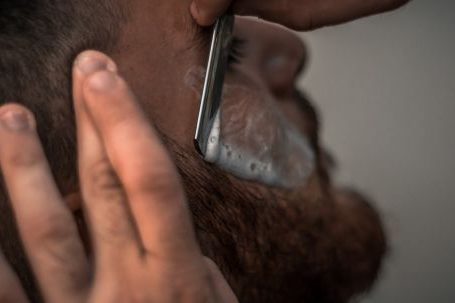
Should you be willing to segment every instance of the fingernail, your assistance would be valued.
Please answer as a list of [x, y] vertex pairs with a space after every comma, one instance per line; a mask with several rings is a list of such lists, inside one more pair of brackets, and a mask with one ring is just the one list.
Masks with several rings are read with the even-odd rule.
[[0, 116], [0, 120], [2, 121], [3, 126], [4, 126], [9, 130], [13, 131], [17, 131], [26, 130], [30, 128], [30, 125], [29, 120], [26, 113], [22, 112], [10, 111], [6, 111], [8, 112], [4, 113]]
[[89, 75], [102, 70], [108, 70], [114, 72], [116, 72], [116, 67], [114, 63], [106, 58], [97, 58], [96, 56], [92, 55], [84, 55], [79, 58], [78, 59], [76, 64], [80, 71], [85, 75]]
[[91, 88], [95, 90], [105, 92], [103, 91], [108, 91], [114, 88], [117, 83], [118, 79], [117, 75], [112, 72], [106, 71], [104, 72], [99, 72], [92, 76], [89, 80], [89, 84]]

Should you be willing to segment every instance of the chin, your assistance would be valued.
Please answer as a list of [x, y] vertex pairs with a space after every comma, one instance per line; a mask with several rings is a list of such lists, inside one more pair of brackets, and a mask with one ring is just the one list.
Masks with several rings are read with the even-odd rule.
[[323, 168], [319, 167], [306, 185], [293, 191], [263, 186], [238, 179], [205, 162], [194, 151], [189, 151], [166, 139], [183, 179], [197, 234], [204, 254], [217, 263], [241, 302], [294, 302], [337, 303], [347, 302], [354, 297], [369, 290], [377, 278], [387, 250], [386, 239], [381, 219], [369, 201], [354, 191], [336, 191], [332, 188]]

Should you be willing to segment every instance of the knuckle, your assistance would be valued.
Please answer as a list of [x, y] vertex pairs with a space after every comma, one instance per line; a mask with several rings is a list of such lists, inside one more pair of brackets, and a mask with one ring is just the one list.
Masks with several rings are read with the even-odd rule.
[[148, 169], [140, 171], [136, 171], [126, 178], [125, 179], [128, 184], [129, 189], [132, 195], [150, 196], [159, 201], [166, 201], [178, 199], [182, 197], [182, 188], [178, 178], [175, 176], [174, 172], [169, 170], [164, 164], [162, 167], [155, 167], [152, 169]]
[[[33, 236], [29, 236], [28, 249], [30, 252], [30, 257], [42, 262], [46, 262], [50, 274], [58, 274], [62, 267], [65, 267], [74, 262], [74, 254], [79, 250], [78, 243], [77, 230], [71, 222], [69, 215], [55, 214], [50, 216], [46, 216], [30, 225], [29, 233], [33, 232]], [[76, 278], [76, 274], [73, 276]]]
[[8, 162], [11, 166], [16, 167], [30, 167], [45, 161], [45, 158], [42, 152], [38, 148], [34, 147], [29, 148], [25, 148], [21, 145], [17, 145], [12, 151], [11, 155], [8, 158]]
[[74, 261], [73, 257], [78, 248], [77, 244], [78, 242], [77, 232], [71, 220], [70, 214], [56, 214], [43, 216], [38, 219], [33, 219], [29, 220], [28, 225], [22, 231], [27, 234], [24, 242], [30, 252], [30, 257], [39, 260], [48, 264], [48, 268], [58, 270]]
[[71, 224], [67, 224], [72, 221], [68, 214], [60, 212], [51, 212], [44, 215], [40, 212], [40, 217], [28, 218], [28, 222], [24, 229], [24, 232], [41, 245], [47, 243], [60, 242], [73, 236], [74, 235], [74, 231]]
[[90, 195], [96, 197], [100, 198], [113, 199], [118, 199], [122, 190], [122, 186], [118, 177], [116, 173], [110, 164], [107, 160], [102, 160], [93, 165], [89, 174], [89, 179], [87, 184], [89, 188]]

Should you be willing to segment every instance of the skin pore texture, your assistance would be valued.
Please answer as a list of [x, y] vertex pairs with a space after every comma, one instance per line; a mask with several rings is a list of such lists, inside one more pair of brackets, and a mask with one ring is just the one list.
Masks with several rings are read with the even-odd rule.
[[[227, 101], [245, 100], [245, 91], [259, 90], [277, 109], [281, 109], [288, 122], [308, 140], [314, 153], [314, 171], [303, 185], [290, 190], [266, 186], [241, 180], [202, 160], [194, 149], [193, 138], [200, 98], [191, 86], [185, 84], [185, 77], [192, 68], [206, 66], [210, 31], [199, 28], [192, 21], [188, 11], [191, 1], [171, 0], [165, 1], [131, 0], [128, 4], [128, 16], [119, 34], [117, 44], [107, 52], [118, 65], [119, 71], [131, 86], [148, 117], [158, 130], [172, 155], [182, 177], [200, 245], [204, 254], [214, 260], [218, 265], [241, 302], [346, 302], [355, 295], [367, 291], [376, 279], [386, 248], [385, 238], [379, 216], [361, 195], [350, 191], [339, 191], [332, 186], [318, 138], [319, 127], [316, 112], [304, 95], [296, 91], [295, 82], [306, 58], [305, 47], [294, 34], [279, 27], [257, 21], [245, 20], [237, 22], [236, 35], [245, 40], [243, 60], [233, 66], [226, 79], [226, 87], [247, 86], [244, 90], [232, 90]], [[29, 293], [37, 292], [24, 265], [24, 259], [14, 255], [21, 248], [18, 239], [2, 239], [2, 245], [10, 250], [6, 254], [19, 272]], [[63, 193], [74, 198], [78, 185], [75, 181], [76, 171], [65, 171], [54, 164], [54, 171]], [[73, 135], [65, 129], [73, 129], [68, 100], [66, 109], [56, 108], [54, 114], [60, 118], [61, 135], [69, 137]], [[75, 159], [75, 146], [73, 150], [58, 151], [63, 158]], [[47, 152], [58, 150], [50, 139], [44, 142]], [[68, 57], [74, 58], [80, 49], [68, 50]], [[57, 82], [64, 86], [66, 78]]]

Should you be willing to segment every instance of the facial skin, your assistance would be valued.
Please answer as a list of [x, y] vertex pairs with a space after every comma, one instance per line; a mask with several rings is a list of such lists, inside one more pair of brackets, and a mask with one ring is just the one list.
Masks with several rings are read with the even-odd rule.
[[[318, 157], [316, 169], [309, 182], [294, 190], [282, 190], [240, 180], [202, 161], [193, 147], [193, 137], [199, 103], [199, 97], [192, 86], [184, 81], [189, 70], [206, 66], [210, 31], [196, 27], [189, 14], [190, 1], [170, 0], [166, 1], [128, 0], [129, 19], [122, 28], [119, 40], [111, 56], [117, 64], [120, 73], [131, 86], [145, 112], [161, 134], [182, 176], [202, 252], [217, 263], [241, 302], [345, 302], [355, 294], [367, 290], [376, 277], [385, 249], [385, 240], [379, 218], [373, 209], [358, 195], [338, 191], [333, 188], [328, 177], [318, 140], [318, 122], [315, 112], [306, 99], [295, 94], [295, 79], [305, 57], [305, 48], [293, 34], [282, 29], [253, 21], [240, 20], [235, 32], [239, 37], [250, 41], [245, 46], [245, 58], [241, 64], [233, 66], [226, 79], [226, 85], [237, 85], [273, 100], [291, 122], [309, 138]], [[70, 185], [64, 193], [70, 195], [78, 190], [77, 183]], [[235, 101], [244, 97], [239, 89], [229, 96]]]
[[[192, 22], [188, 19], [188, 12], [184, 6], [164, 5], [162, 15], [173, 14], [183, 24], [173, 24], [167, 17], [165, 21], [150, 18], [150, 10], [158, 11], [155, 5], [147, 10], [147, 1], [143, 1], [145, 6], [132, 11], [133, 16], [120, 40], [117, 53], [112, 56], [119, 64], [120, 71], [131, 84], [138, 97], [144, 105], [144, 109], [162, 132], [189, 150], [193, 150], [193, 139], [199, 106], [200, 92], [202, 91], [203, 75], [199, 74], [192, 84], [185, 83], [185, 77], [189, 72], [205, 70], [208, 55], [207, 50], [210, 37], [209, 32], [183, 28]], [[257, 21], [237, 19], [235, 36], [247, 42], [241, 47], [246, 53], [246, 57], [232, 67], [226, 78], [225, 87], [237, 86], [249, 91], [257, 91], [256, 100], [265, 94], [273, 99], [279, 107], [285, 111], [291, 122], [302, 129], [308, 123], [307, 119], [302, 119], [299, 102], [295, 98], [295, 82], [299, 74], [298, 69], [304, 66], [306, 53], [305, 47], [296, 35], [281, 27]], [[244, 98], [241, 92], [232, 91], [227, 96], [231, 99]], [[313, 134], [306, 129], [305, 134], [310, 136]], [[138, 31], [138, 29], [146, 28], [151, 30]], [[162, 28], [169, 28], [164, 34]], [[159, 31], [154, 32], [160, 23]]]
[[[362, 198], [347, 198], [353, 202], [339, 204], [338, 192], [330, 183], [319, 146], [317, 115], [305, 98], [298, 98], [295, 93], [297, 77], [306, 60], [306, 48], [295, 35], [282, 28], [256, 21], [240, 20], [236, 27], [236, 35], [245, 41], [245, 58], [228, 73], [225, 85], [241, 85], [272, 98], [290, 121], [309, 138], [318, 157], [318, 165], [308, 184], [292, 191], [285, 191], [240, 180], [204, 163], [194, 149], [193, 138], [199, 104], [199, 96], [185, 80], [188, 71], [206, 66], [210, 33], [191, 26], [192, 22], [188, 14], [188, 8], [179, 1], [166, 1], [159, 4], [139, 0], [131, 2], [131, 16], [122, 33], [116, 50], [112, 55], [121, 73], [129, 83], [150, 119], [162, 134], [182, 175], [195, 222], [196, 229], [204, 254], [212, 258], [218, 264], [241, 301], [268, 302], [304, 300], [308, 302], [344, 302], [355, 294], [367, 290], [375, 279], [385, 251], [385, 242], [379, 218]], [[242, 98], [241, 91], [232, 93], [231, 98]], [[347, 264], [354, 255], [355, 263]], [[344, 211], [347, 204], [350, 211]], [[366, 232], [353, 232], [360, 229]]]
[[[144, 108], [161, 131], [181, 145], [192, 149], [194, 132], [199, 106], [199, 98], [203, 79], [193, 87], [185, 82], [185, 76], [192, 70], [200, 70], [205, 68], [208, 55], [207, 50], [211, 32], [189, 27], [188, 12], [184, 5], [177, 6], [170, 1], [157, 7], [148, 1], [136, 1], [131, 10], [133, 15], [123, 32], [116, 52], [112, 56], [119, 64], [120, 71], [130, 83], [139, 99], [143, 102]], [[304, 67], [306, 59], [306, 49], [297, 36], [283, 28], [262, 22], [239, 18], [236, 23], [235, 36], [246, 41], [242, 48], [246, 53], [240, 64], [235, 64], [227, 76], [226, 86], [236, 86], [258, 90], [263, 94], [267, 94], [275, 100], [277, 105], [283, 109], [294, 124], [302, 129], [308, 124], [308, 119], [302, 119], [299, 102], [295, 100], [295, 82], [299, 74], [299, 69]], [[174, 15], [176, 18], [150, 18], [150, 14], [156, 13], [160, 9], [160, 16]], [[233, 99], [242, 97], [232, 92], [228, 97]], [[306, 130], [305, 134], [310, 136], [316, 133]], [[175, 19], [181, 22], [176, 24]]]

